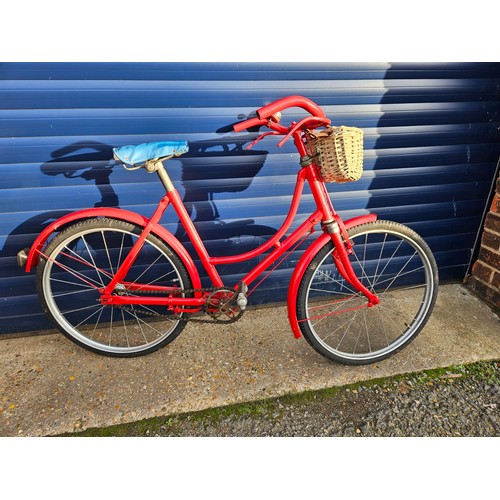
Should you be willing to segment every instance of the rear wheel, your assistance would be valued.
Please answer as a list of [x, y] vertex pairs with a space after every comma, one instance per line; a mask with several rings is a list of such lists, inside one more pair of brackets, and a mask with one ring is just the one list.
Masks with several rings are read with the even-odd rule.
[[399, 351], [415, 338], [427, 321], [433, 309], [438, 290], [438, 272], [434, 258], [428, 246], [419, 235], [407, 227], [397, 223], [385, 221], [376, 221], [351, 228], [348, 232], [353, 245], [353, 252], [350, 258], [355, 273], [364, 286], [379, 296], [380, 304], [367, 308], [367, 299], [340, 275], [332, 259], [333, 245], [330, 241], [315, 255], [302, 277], [297, 298], [297, 310], [299, 325], [305, 338], [318, 352], [332, 360], [347, 364], [367, 364], [381, 360]]
[[[150, 353], [166, 345], [176, 338], [185, 326], [185, 321], [167, 310], [167, 306], [135, 305], [119, 307], [100, 304], [100, 290], [109, 283], [142, 231], [141, 227], [119, 220], [100, 218], [79, 222], [65, 229], [52, 240], [44, 251], [37, 269], [37, 289], [43, 306], [47, 314], [64, 335], [77, 344], [96, 353], [120, 357], [131, 357]], [[126, 278], [127, 282], [136, 284], [134, 292], [118, 285], [114, 293], [126, 295], [142, 295], [140, 287], [151, 284], [187, 289], [191, 288], [191, 282], [185, 267], [175, 252], [161, 240], [150, 234], [144, 244]]]

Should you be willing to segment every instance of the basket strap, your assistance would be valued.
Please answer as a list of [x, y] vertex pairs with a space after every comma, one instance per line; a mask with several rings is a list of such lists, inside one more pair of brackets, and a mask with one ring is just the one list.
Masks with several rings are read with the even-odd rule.
[[330, 126], [320, 131], [313, 130], [309, 130], [309, 129], [306, 131], [309, 136], [309, 137], [314, 138], [327, 137], [331, 135], [334, 131], [334, 126]]

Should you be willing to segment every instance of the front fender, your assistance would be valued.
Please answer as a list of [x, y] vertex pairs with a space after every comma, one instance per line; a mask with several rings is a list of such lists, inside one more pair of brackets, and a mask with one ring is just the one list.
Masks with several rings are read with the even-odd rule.
[[[67, 224], [95, 217], [105, 217], [125, 221], [143, 227], [147, 225], [149, 219], [139, 214], [127, 210], [115, 208], [94, 208], [73, 212], [58, 219], [45, 228], [36, 238], [29, 251], [25, 267], [26, 272], [30, 272], [31, 268], [37, 265], [40, 253], [47, 240], [51, 234], [59, 230]], [[190, 276], [193, 288], [201, 288], [201, 281], [195, 265], [191, 257], [185, 248], [173, 234], [158, 224], [155, 224], [151, 232], [158, 237], [163, 240], [177, 253], [184, 264]]]
[[[293, 273], [288, 291], [287, 302], [287, 308], [289, 321], [295, 338], [300, 338], [301, 334], [300, 329], [298, 324], [296, 307], [297, 305], [297, 295], [301, 279], [311, 261], [316, 254], [331, 238], [329, 234], [323, 233], [319, 238], [310, 245], [299, 261]], [[377, 218], [376, 214], [369, 214], [352, 218], [343, 222], [346, 230], [359, 225], [370, 222], [374, 222]]]

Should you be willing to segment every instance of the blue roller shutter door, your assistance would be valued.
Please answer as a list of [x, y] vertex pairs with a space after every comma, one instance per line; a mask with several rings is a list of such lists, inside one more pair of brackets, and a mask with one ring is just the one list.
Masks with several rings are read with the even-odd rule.
[[[365, 132], [365, 173], [358, 183], [328, 186], [337, 209], [345, 218], [369, 212], [410, 225], [426, 238], [436, 255], [443, 280], [461, 281], [467, 269], [499, 157], [498, 125], [500, 65], [491, 63], [416, 64], [362, 63], [350, 64], [179, 64], [51, 64], [0, 64], [0, 190], [0, 333], [48, 328], [37, 300], [33, 275], [27, 275], [15, 266], [15, 253], [30, 244], [45, 225], [68, 211], [95, 206], [117, 206], [149, 216], [162, 192], [156, 177], [140, 172], [126, 172], [111, 162], [111, 147], [150, 141], [188, 139], [192, 153], [167, 164], [173, 178], [211, 252], [216, 253], [237, 251], [280, 225], [289, 208], [297, 167], [297, 156], [291, 143], [277, 150], [275, 137], [264, 140], [249, 153], [243, 148], [254, 135], [227, 133], [228, 126], [266, 103], [286, 95], [302, 94], [318, 102], [335, 123], [362, 127]], [[252, 297], [254, 303], [284, 301], [293, 265], [300, 255], [298, 251]], [[241, 265], [221, 270], [231, 285], [246, 270]], [[172, 212], [163, 221], [168, 230], [184, 238]], [[307, 191], [299, 213], [305, 217], [313, 208], [313, 199]], [[283, 120], [300, 119], [299, 109], [286, 112]]]

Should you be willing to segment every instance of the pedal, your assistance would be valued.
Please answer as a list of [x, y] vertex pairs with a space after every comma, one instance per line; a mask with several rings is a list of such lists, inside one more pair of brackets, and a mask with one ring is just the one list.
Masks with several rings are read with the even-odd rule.
[[240, 309], [240, 310], [244, 311], [245, 310], [248, 303], [248, 301], [246, 297], [243, 293], [239, 293], [237, 297], [237, 304]]

